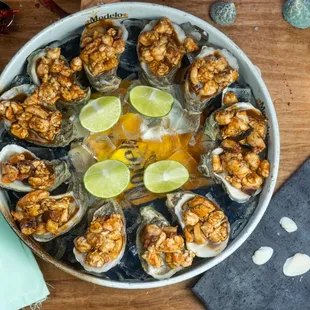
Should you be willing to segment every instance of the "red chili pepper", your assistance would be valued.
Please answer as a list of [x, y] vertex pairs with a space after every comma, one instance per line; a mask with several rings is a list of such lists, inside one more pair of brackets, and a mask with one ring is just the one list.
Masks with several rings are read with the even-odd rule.
[[0, 25], [0, 34], [8, 34], [9, 30], [8, 32], [8, 28], [7, 25], [1, 24]]
[[0, 10], [0, 18], [4, 18], [12, 16], [20, 12], [19, 11], [19, 10], [14, 9], [10, 9], [8, 10]]
[[41, 3], [52, 12], [56, 15], [61, 18], [68, 16], [70, 14], [65, 11], [52, 0], [40, 0]]

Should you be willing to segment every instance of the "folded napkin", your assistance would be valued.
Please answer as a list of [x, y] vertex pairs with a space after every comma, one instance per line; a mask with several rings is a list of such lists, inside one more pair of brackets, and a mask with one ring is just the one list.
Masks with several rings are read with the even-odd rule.
[[18, 238], [0, 213], [0, 310], [17, 310], [32, 304], [45, 300], [49, 293], [43, 277], [34, 257], [31, 252]]
[[[283, 274], [283, 266], [287, 258], [294, 256], [298, 252], [310, 255], [310, 158], [285, 184], [274, 196], [261, 222], [246, 242], [233, 254], [221, 263], [209, 270], [205, 274], [192, 289], [206, 306], [208, 310], [262, 310], [303, 310], [310, 309], [310, 271], [302, 276], [288, 277]], [[274, 254], [266, 264], [258, 266], [253, 263], [252, 258], [253, 252], [262, 246], [268, 246], [274, 248]], [[284, 216], [291, 218], [297, 224], [298, 230], [290, 234], [280, 226], [279, 221]]]

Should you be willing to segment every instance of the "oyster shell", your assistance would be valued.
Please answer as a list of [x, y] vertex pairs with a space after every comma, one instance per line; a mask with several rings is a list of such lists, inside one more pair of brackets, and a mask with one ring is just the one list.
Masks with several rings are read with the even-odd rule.
[[[81, 54], [80, 56], [83, 62], [83, 66], [91, 86], [99, 92], [104, 93], [108, 92], [112, 92], [118, 88], [120, 84], [121, 80], [117, 75], [118, 64], [120, 56], [124, 51], [115, 54], [117, 65], [107, 71], [97, 74], [93, 74], [83, 55], [84, 42], [86, 42], [85, 45], [88, 44], [87, 39], [88, 36], [91, 45], [95, 39], [97, 39], [96, 35], [101, 35], [106, 33], [107, 28], [113, 28], [117, 30], [117, 37], [121, 31], [121, 37], [119, 41], [122, 41], [126, 43], [128, 36], [128, 32], [124, 25], [122, 25], [119, 21], [115, 20], [110, 20], [104, 19], [91, 24], [87, 25], [82, 33], [81, 38]], [[85, 54], [86, 58], [88, 58], [88, 54]]]
[[13, 87], [5, 92], [0, 96], [0, 101], [9, 100], [20, 102], [23, 102], [27, 97], [33, 93], [36, 88], [36, 86], [31, 84], [21, 84], [21, 85]]
[[[197, 257], [204, 257], [202, 258], [218, 256], [226, 247], [229, 239], [230, 225], [227, 218], [223, 212], [218, 206], [217, 204], [210, 199], [191, 192], [178, 192], [169, 194], [168, 193], [166, 204], [171, 213], [176, 216], [184, 232], [189, 231], [185, 234], [186, 244], [187, 248], [195, 253]], [[200, 198], [196, 206], [196, 210], [190, 207], [189, 202], [195, 198]], [[203, 229], [203, 225], [209, 225], [205, 227], [209, 230], [213, 229], [214, 230], [205, 234]], [[221, 230], [222, 228], [223, 235], [217, 234], [217, 230]], [[193, 235], [188, 236], [190, 230], [193, 230]], [[203, 205], [205, 201], [206, 205]]]
[[[92, 234], [96, 233], [96, 235], [100, 236], [104, 236], [103, 242], [107, 242], [109, 234], [109, 230], [102, 230], [102, 226], [98, 225], [101, 227], [100, 232], [97, 232], [95, 228], [99, 229], [93, 224], [96, 223], [97, 225], [100, 223], [108, 223], [103, 221], [101, 222], [96, 221], [107, 216], [119, 215], [123, 225], [121, 226], [119, 231], [118, 231], [121, 235], [121, 249], [117, 255], [114, 259], [103, 264], [103, 266], [97, 267], [93, 267], [86, 263], [87, 256], [87, 252], [84, 251], [85, 248], [80, 248], [83, 252], [79, 251], [77, 248], [79, 241], [77, 240], [82, 240], [87, 243], [87, 236], [85, 239], [83, 236], [75, 238], [75, 247], [73, 248], [73, 252], [78, 262], [82, 265], [84, 269], [91, 272], [100, 273], [105, 272], [116, 266], [120, 261], [124, 254], [126, 246], [126, 223], [125, 219], [124, 214], [120, 205], [114, 200], [101, 200], [99, 206], [100, 206], [93, 214], [92, 221], [88, 230], [88, 233]], [[117, 246], [116, 243], [119, 239], [114, 242], [114, 248]], [[96, 249], [91, 252], [97, 252], [100, 250]], [[92, 250], [91, 245], [90, 244], [88, 250]], [[103, 254], [108, 252], [100, 252]], [[110, 234], [114, 232], [113, 230]], [[108, 232], [108, 235], [105, 233]]]
[[254, 99], [252, 96], [251, 88], [250, 87], [246, 85], [242, 85], [235, 83], [223, 90], [222, 95], [222, 106], [226, 107], [232, 104], [234, 104], [240, 102], [246, 102], [251, 103], [252, 99]]
[[[67, 145], [75, 139], [83, 137], [89, 133], [89, 132], [80, 125], [77, 113], [68, 118], [64, 119], [62, 113], [53, 107], [49, 106], [33, 105], [28, 105], [24, 102], [36, 87], [32, 85], [24, 84], [23, 85], [17, 86], [7, 91], [0, 96], [0, 118], [4, 121], [5, 127], [12, 135], [22, 140], [25, 140], [38, 145], [52, 147], [62, 147]], [[45, 132], [37, 131], [33, 128], [35, 127], [30, 128], [29, 124], [33, 117], [35, 120], [35, 125], [39, 128], [44, 124], [50, 129]], [[54, 135], [50, 138], [48, 138], [52, 132], [52, 128], [54, 131]], [[28, 117], [31, 116], [30, 120], [24, 119], [24, 115]], [[7, 112], [10, 112], [8, 116]], [[25, 135], [25, 129], [27, 130]], [[46, 135], [46, 138], [42, 135]]]
[[[82, 98], [74, 100], [67, 100], [59, 98], [59, 94], [60, 83], [57, 88], [53, 87], [57, 94], [57, 98], [56, 105], [58, 109], [63, 110], [70, 110], [71, 114], [78, 111], [89, 101], [91, 93], [91, 89], [88, 87], [84, 89], [78, 82], [75, 74], [72, 69], [68, 79], [72, 79], [72, 84], [78, 86], [86, 95]], [[37, 72], [38, 62], [42, 57], [46, 58], [49, 50], [58, 49], [57, 42], [54, 44], [46, 47], [35, 51], [27, 58], [28, 63], [27, 67], [27, 71], [33, 82], [35, 84], [39, 87], [42, 85], [42, 78], [38, 76]], [[66, 68], [70, 69], [69, 63], [64, 56], [60, 55], [59, 58], [60, 60], [64, 61]], [[54, 77], [56, 78], [59, 76], [64, 77], [59, 73], [54, 73]], [[46, 80], [48, 81], [43, 81], [50, 85], [53, 85], [50, 79]], [[49, 102], [42, 102], [42, 104], [49, 105]], [[68, 78], [68, 75], [66, 74], [65, 78]], [[64, 83], [60, 85], [65, 85]]]
[[[224, 49], [216, 49], [212, 47], [204, 46], [196, 57], [194, 61], [189, 68], [185, 82], [185, 107], [186, 109], [195, 113], [200, 113], [207, 106], [210, 101], [238, 78], [238, 73], [239, 67], [236, 58], [228, 51]], [[205, 69], [201, 72], [199, 72], [201, 67]], [[200, 74], [203, 75], [203, 79], [200, 78]]]
[[[169, 225], [170, 228], [170, 224], [163, 215], [158, 212], [151, 206], [147, 206], [140, 209], [140, 212], [142, 217], [142, 221], [140, 225], [137, 230], [136, 244], [137, 252], [139, 256], [142, 266], [146, 273], [150, 275], [156, 279], [164, 279], [169, 278], [179, 271], [185, 268], [181, 265], [175, 266], [172, 268], [168, 266], [167, 261], [167, 254], [174, 254], [171, 252], [162, 252], [158, 254], [160, 261], [160, 267], [151, 266], [143, 256], [149, 249], [145, 249], [143, 244], [142, 235], [146, 226], [149, 225], [155, 225], [159, 229]], [[185, 265], [190, 266], [195, 255], [190, 251], [184, 251], [181, 246], [181, 251], [177, 251], [181, 255], [186, 255], [190, 262]], [[156, 244], [159, 243], [157, 239]]]
[[248, 194], [240, 189], [233, 186], [225, 179], [228, 175], [227, 171], [223, 170], [222, 172], [216, 173], [213, 169], [213, 164], [212, 160], [214, 154], [219, 156], [224, 152], [224, 148], [219, 147], [206, 154], [201, 156], [201, 163], [198, 169], [201, 173], [207, 177], [212, 177], [217, 183], [221, 184], [229, 196], [231, 200], [235, 201], [239, 203], [244, 203], [250, 200], [254, 196], [260, 193], [262, 188], [261, 186], [257, 189]]
[[[158, 20], [154, 20], [148, 23], [143, 29], [138, 39], [137, 50], [141, 67], [140, 78], [142, 82], [169, 92], [172, 92], [172, 86], [176, 72], [180, 68], [183, 56], [187, 53], [200, 49], [192, 39], [187, 38], [183, 29], [177, 24], [171, 21], [167, 18], [163, 18]], [[152, 31], [157, 34], [158, 38], [154, 42], [150, 40], [148, 41], [146, 33], [150, 33]], [[155, 64], [156, 75], [150, 68], [150, 64]], [[190, 40], [191, 43], [187, 49], [185, 44], [186, 40]], [[172, 28], [172, 33], [164, 28], [170, 27], [171, 24]], [[148, 52], [148, 59], [142, 54]], [[159, 25], [162, 29], [155, 30]], [[161, 40], [167, 41], [167, 37], [169, 42], [161, 42]], [[157, 46], [152, 46], [155, 42]], [[157, 55], [157, 53], [161, 53], [162, 55]], [[164, 34], [162, 38], [159, 37]], [[164, 49], [164, 56], [162, 49]], [[168, 48], [170, 49], [168, 54]]]
[[[267, 120], [260, 110], [254, 107], [251, 103], [243, 102], [240, 102], [224, 107], [212, 113], [207, 119], [205, 123], [204, 133], [213, 141], [220, 140], [228, 138], [237, 141], [241, 140], [245, 138], [250, 135], [253, 131], [257, 131], [261, 139], [265, 139], [267, 130]], [[237, 124], [234, 127], [231, 121], [235, 119], [241, 120], [243, 128]], [[228, 127], [229, 123], [231, 127], [228, 132]], [[262, 140], [261, 143], [265, 143]], [[225, 127], [227, 129], [224, 131]]]
[[[22, 225], [27, 231], [27, 235], [32, 235], [35, 240], [39, 242], [47, 242], [67, 232], [80, 222], [84, 215], [88, 207], [89, 200], [89, 196], [83, 186], [80, 182], [74, 181], [71, 185], [71, 190], [64, 194], [54, 196], [50, 196], [49, 192], [42, 190], [34, 191], [27, 194], [18, 201], [16, 206], [16, 210], [11, 212], [14, 219], [20, 223], [22, 232], [23, 232]], [[54, 203], [63, 199], [67, 199], [68, 203], [66, 207], [68, 211], [68, 220], [63, 222], [56, 222], [64, 225], [59, 225], [54, 233], [48, 232], [52, 229], [47, 230], [46, 228], [48, 223], [54, 226], [55, 224], [55, 219], [51, 220], [51, 212], [63, 210], [63, 202], [56, 208]], [[42, 207], [42, 202], [46, 203], [45, 208], [48, 208], [46, 212], [30, 214], [32, 207], [36, 208], [38, 204]], [[50, 203], [53, 209], [49, 209], [47, 202], [51, 199]], [[39, 229], [41, 229], [40, 234], [37, 233]], [[22, 207], [27, 207], [24, 211]], [[32, 212], [36, 212], [35, 208]], [[27, 213], [23, 213], [26, 209]], [[26, 222], [22, 221], [26, 220]]]
[[[53, 184], [46, 189], [49, 191], [51, 191], [58, 187], [61, 184], [70, 178], [71, 174], [68, 167], [66, 162], [61, 160], [57, 160], [47, 161], [43, 160], [46, 166], [51, 168], [55, 177]], [[11, 156], [26, 153], [29, 155], [30, 160], [35, 159], [39, 159], [37, 156], [28, 150], [20, 146], [15, 145], [11, 144], [13, 145], [8, 145], [3, 148], [0, 153], [0, 164], [2, 165], [7, 162], [8, 162]], [[4, 183], [2, 179], [3, 175], [3, 166], [1, 166], [0, 173], [0, 187], [5, 188], [20, 192], [29, 192], [35, 189], [27, 182], [16, 180], [11, 183]]]

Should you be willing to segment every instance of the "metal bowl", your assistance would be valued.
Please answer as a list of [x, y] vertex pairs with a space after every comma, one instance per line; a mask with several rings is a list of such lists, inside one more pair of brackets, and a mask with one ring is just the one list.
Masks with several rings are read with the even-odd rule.
[[256, 98], [261, 99], [265, 105], [265, 111], [269, 121], [268, 152], [268, 159], [271, 165], [271, 175], [266, 181], [262, 192], [259, 198], [258, 206], [246, 225], [241, 232], [220, 255], [214, 258], [201, 261], [169, 279], [149, 281], [114, 281], [104, 279], [78, 271], [69, 266], [54, 259], [45, 252], [31, 239], [22, 235], [12, 219], [8, 209], [6, 193], [0, 190], [0, 209], [10, 225], [21, 239], [40, 257], [46, 261], [51, 263], [62, 270], [78, 278], [97, 284], [110, 287], [132, 289], [153, 288], [172, 284], [186, 280], [206, 271], [221, 262], [239, 248], [251, 234], [261, 219], [269, 204], [276, 182], [279, 164], [279, 157], [280, 147], [278, 123], [273, 103], [259, 70], [252, 63], [246, 55], [224, 34], [206, 22], [188, 13], [165, 6], [143, 3], [116, 3], [96, 6], [74, 14], [51, 25], [32, 38], [11, 60], [0, 77], [0, 94], [7, 88], [14, 77], [20, 73], [28, 55], [35, 50], [47, 44], [52, 41], [62, 39], [72, 34], [80, 32], [87, 21], [105, 18], [125, 18], [152, 19], [167, 16], [177, 23], [189, 22], [205, 30], [209, 35], [209, 41], [232, 52], [239, 62], [241, 75], [251, 87]]

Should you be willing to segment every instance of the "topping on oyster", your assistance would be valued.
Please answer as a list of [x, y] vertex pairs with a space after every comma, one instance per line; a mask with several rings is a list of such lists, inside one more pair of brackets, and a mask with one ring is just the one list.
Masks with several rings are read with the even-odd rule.
[[187, 76], [185, 83], [185, 106], [189, 111], [196, 112], [201, 112], [210, 101], [214, 97], [219, 94], [229, 85], [237, 80], [239, 75], [238, 72], [239, 67], [237, 61], [230, 52], [224, 49], [222, 50], [204, 46], [190, 67]]
[[207, 198], [190, 192], [180, 192], [176, 193], [168, 194], [166, 204], [169, 209], [177, 218], [184, 232], [187, 248], [193, 252], [199, 257], [213, 257], [221, 253], [226, 247], [228, 242], [230, 230], [230, 225], [226, 216], [224, 213], [214, 202]]
[[169, 223], [161, 214], [151, 207], [148, 206], [141, 209], [142, 222], [139, 227], [137, 233], [137, 239], [136, 243], [137, 249], [141, 262], [143, 268], [148, 274], [157, 279], [163, 279], [171, 277], [174, 274], [184, 268], [192, 265], [192, 262], [195, 255], [192, 251], [185, 250], [183, 237], [177, 234], [177, 227], [172, 227]]
[[78, 260], [85, 270], [98, 273], [105, 272], [117, 265], [120, 261], [124, 253], [126, 245], [126, 231], [124, 214], [120, 206], [115, 200], [107, 200], [102, 202], [101, 203], [101, 207], [94, 212], [93, 218], [85, 235], [77, 237], [74, 241], [74, 247], [73, 251], [77, 260]]
[[121, 79], [117, 77], [116, 73], [119, 63], [120, 55], [124, 52], [127, 39], [128, 33], [125, 27], [115, 20], [101, 20], [86, 26], [81, 36], [81, 50], [80, 59], [82, 60], [84, 68], [90, 83], [98, 92], [111, 92], [117, 89], [119, 86]]
[[210, 139], [214, 141], [218, 139], [220, 140], [225, 139], [239, 141], [241, 145], [248, 146], [256, 153], [261, 153], [266, 147], [264, 140], [266, 136], [267, 128], [267, 120], [260, 110], [256, 109], [253, 105], [249, 103], [239, 102], [214, 112], [209, 116], [205, 124], [205, 133]]
[[61, 195], [51, 196], [49, 192], [45, 190], [39, 190], [28, 193], [17, 202], [16, 210], [11, 212], [14, 220], [18, 222], [20, 228], [23, 234], [28, 235], [32, 235], [35, 240], [41, 242], [48, 242], [56, 237], [65, 233], [79, 222], [85, 213], [87, 208], [88, 199], [83, 191], [82, 187], [78, 185], [70, 192]]
[[155, 20], [146, 25], [139, 36], [137, 48], [139, 59], [141, 64], [142, 72], [141, 78], [147, 82], [152, 86], [162, 88], [170, 86], [173, 82], [174, 76], [177, 70], [181, 65], [182, 59], [185, 54], [191, 52], [198, 50], [199, 48], [192, 38], [187, 38], [181, 27], [164, 17], [159, 20]]
[[78, 106], [79, 108], [83, 105], [86, 104], [90, 97], [90, 89], [83, 90], [76, 80], [75, 72], [82, 70], [82, 60], [78, 57], [71, 60], [70, 66], [61, 54], [61, 49], [57, 47], [47, 47], [36, 51], [28, 57], [28, 65], [27, 70], [34, 83], [39, 86], [34, 92], [24, 103], [28, 105], [42, 103], [40, 104], [53, 105], [56, 103], [59, 108], [64, 108], [70, 106]]
[[65, 181], [70, 178], [71, 175], [66, 162], [59, 160], [45, 161], [38, 158], [32, 153], [25, 148], [15, 145], [8, 145], [1, 150], [0, 155], [1, 170], [0, 171], [0, 187], [22, 192], [28, 192], [37, 189], [42, 189], [50, 191], [56, 188]]
[[[10, 132], [15, 136], [20, 139], [31, 141], [41, 140], [44, 141], [53, 141], [59, 133], [61, 129], [62, 115], [60, 111], [51, 111], [39, 105], [34, 105], [28, 106], [20, 105], [21, 109], [16, 112], [15, 117], [16, 121], [10, 125]], [[0, 105], [4, 104], [1, 101]]]
[[[202, 165], [198, 168], [202, 173], [208, 177], [213, 177], [217, 183], [221, 183], [227, 192], [231, 199], [240, 203], [243, 203], [247, 201], [253, 196], [257, 195], [261, 190], [264, 179], [269, 176], [270, 166], [268, 160], [261, 160], [255, 152], [239, 149], [238, 147], [224, 150], [224, 148], [219, 147], [210, 152], [206, 155], [202, 156]], [[228, 140], [223, 140], [224, 144], [226, 144]]]

